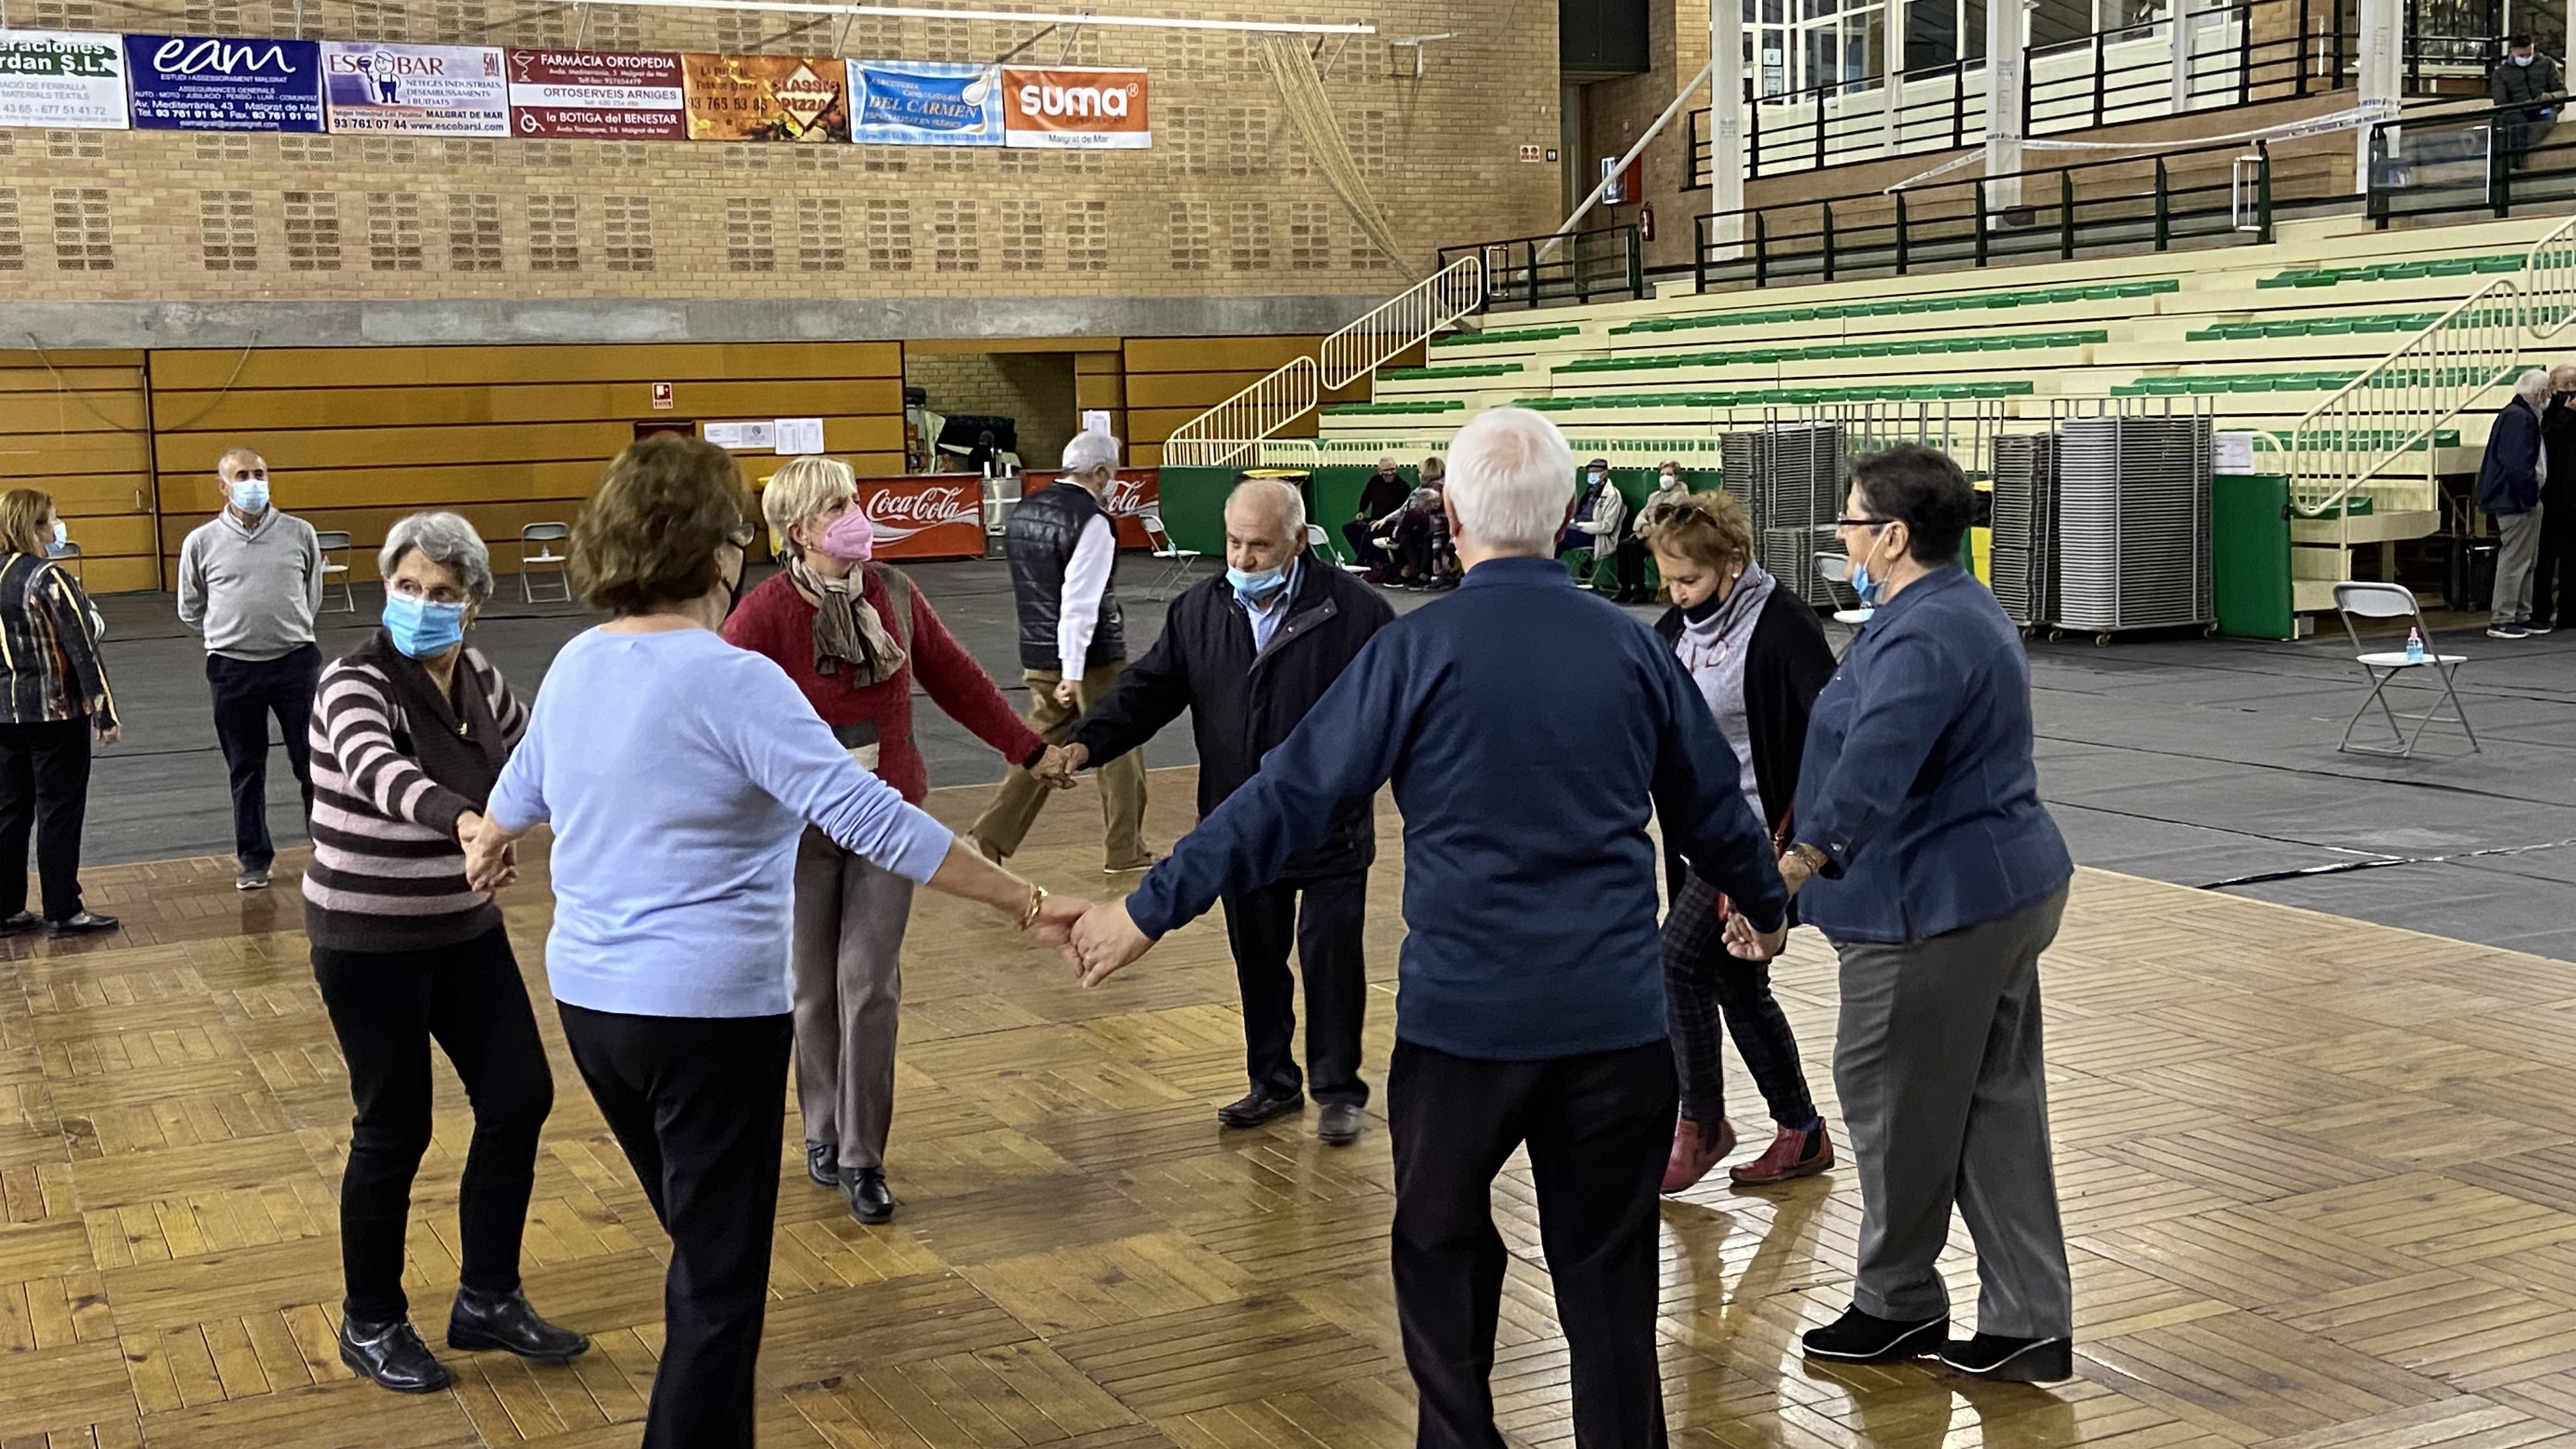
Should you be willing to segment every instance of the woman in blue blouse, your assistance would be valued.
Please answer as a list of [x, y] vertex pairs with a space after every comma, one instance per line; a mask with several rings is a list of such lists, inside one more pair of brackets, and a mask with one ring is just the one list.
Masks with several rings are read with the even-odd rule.
[[[1814, 704], [1796, 796], [1794, 841], [1780, 861], [1803, 917], [1839, 950], [1841, 1008], [1834, 1073], [1862, 1186], [1864, 1212], [1853, 1306], [1839, 1321], [1804, 1336], [1809, 1357], [1885, 1362], [1935, 1354], [1963, 1374], [2046, 1384], [2072, 1377], [2071, 1293], [2053, 1177], [2045, 1095], [2037, 960], [2056, 935], [2073, 867], [2037, 789], [2027, 658], [1995, 596], [1956, 564], [1975, 498], [1959, 468], [1939, 451], [1907, 445], [1858, 463], [1839, 532], [1864, 603], [1877, 609]], [[1947, 1290], [1937, 1270], [1954, 1200], [1977, 1245], [1981, 1295], [1976, 1336], [1951, 1340]], [[1731, 945], [1755, 952], [1750, 927], [1737, 927]]]
[[695, 439], [666, 435], [640, 440], [611, 464], [572, 535], [570, 571], [585, 600], [614, 618], [568, 643], [548, 671], [524, 739], [492, 791], [485, 824], [467, 844], [478, 889], [503, 878], [509, 842], [551, 820], [555, 913], [545, 956], [571, 1055], [672, 1241], [664, 1345], [648, 1410], [644, 1449], [728, 1449], [753, 1443], [754, 1385], [777, 1195], [791, 1022], [789, 946], [796, 844], [808, 821], [851, 851], [919, 885], [987, 904], [1055, 943], [1081, 911], [953, 842], [949, 831], [860, 766], [775, 662], [726, 643], [717, 631], [738, 593], [752, 530], [740, 470], [728, 452]]

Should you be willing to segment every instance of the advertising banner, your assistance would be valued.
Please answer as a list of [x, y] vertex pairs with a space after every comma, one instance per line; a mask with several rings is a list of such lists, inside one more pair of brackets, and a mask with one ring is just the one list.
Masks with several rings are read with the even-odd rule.
[[1001, 68], [1006, 144], [1012, 147], [1070, 149], [1143, 149], [1151, 147], [1146, 71], [1090, 68], [1029, 68], [1006, 66]]
[[[1116, 529], [1118, 546], [1123, 549], [1147, 548], [1151, 546], [1140, 519], [1142, 512], [1159, 509], [1159, 471], [1155, 469], [1128, 469], [1120, 471], [1103, 504]], [[1023, 497], [1054, 485], [1063, 476], [1059, 470], [1025, 472], [1023, 476]]]
[[319, 132], [324, 129], [319, 41], [130, 35], [123, 36], [133, 127], [140, 129]]
[[319, 131], [322, 127], [322, 41], [242, 41], [205, 36], [126, 36], [126, 88], [134, 99], [134, 126], [143, 131]]
[[0, 30], [0, 127], [35, 127], [73, 129], [125, 129], [128, 125], [124, 56], [115, 35], [56, 32]]
[[837, 58], [689, 53], [682, 57], [689, 140], [817, 143], [850, 140], [850, 116], [844, 62]]
[[503, 71], [503, 52], [497, 48], [334, 41], [323, 43], [323, 75], [329, 127], [332, 132], [482, 137], [509, 136], [507, 83]]
[[998, 72], [994, 67], [951, 63], [910, 63], [851, 60], [847, 64], [853, 118], [852, 139], [863, 143], [998, 146], [1005, 140]]
[[578, 138], [619, 140], [685, 140], [687, 136], [682, 57], [675, 53], [571, 52], [512, 49], [506, 59], [510, 128], [514, 134], [529, 138]]
[[874, 557], [881, 559], [982, 557], [986, 549], [982, 518], [982, 479], [974, 475], [943, 474], [939, 475], [857, 479], [857, 502], [872, 525], [875, 540]]

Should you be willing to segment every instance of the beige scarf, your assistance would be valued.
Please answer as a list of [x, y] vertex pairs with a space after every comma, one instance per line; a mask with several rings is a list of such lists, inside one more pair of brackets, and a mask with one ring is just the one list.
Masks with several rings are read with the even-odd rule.
[[867, 688], [892, 678], [905, 664], [908, 656], [887, 631], [876, 608], [864, 598], [864, 565], [854, 566], [850, 574], [840, 579], [827, 578], [813, 571], [801, 558], [787, 563], [792, 579], [819, 602], [813, 637], [817, 672], [832, 676], [845, 661], [852, 669], [852, 688]]

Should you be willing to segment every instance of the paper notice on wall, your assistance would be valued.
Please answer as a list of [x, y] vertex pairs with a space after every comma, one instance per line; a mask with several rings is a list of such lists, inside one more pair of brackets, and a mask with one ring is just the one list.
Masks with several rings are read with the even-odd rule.
[[2213, 473], [2219, 475], [2250, 475], [2255, 473], [2255, 434], [2248, 432], [2217, 432], [2212, 435]]
[[118, 36], [80, 33], [0, 30], [0, 127], [79, 129], [126, 129], [128, 122], [124, 58]]
[[1082, 432], [1109, 435], [1113, 432], [1112, 413], [1107, 410], [1084, 410], [1081, 415]]
[[781, 418], [774, 421], [774, 446], [776, 454], [790, 456], [818, 455], [824, 452], [824, 427], [822, 418]]
[[747, 421], [743, 422], [709, 422], [702, 425], [702, 436], [706, 442], [735, 451], [771, 449], [775, 445], [778, 425], [773, 421]]

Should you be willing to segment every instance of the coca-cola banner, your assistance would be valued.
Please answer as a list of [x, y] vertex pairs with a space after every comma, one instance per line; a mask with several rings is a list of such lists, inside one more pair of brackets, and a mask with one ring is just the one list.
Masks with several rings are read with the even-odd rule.
[[[1120, 472], [1104, 504], [1117, 529], [1119, 548], [1146, 548], [1151, 546], [1140, 519], [1142, 513], [1159, 510], [1159, 474], [1155, 469], [1128, 469]], [[1034, 493], [1056, 483], [1063, 475], [1057, 471], [1033, 471], [1024, 474], [1023, 495]]]
[[986, 552], [982, 518], [982, 479], [976, 475], [949, 474], [857, 479], [857, 501], [873, 526], [876, 558], [896, 559], [981, 557]]

